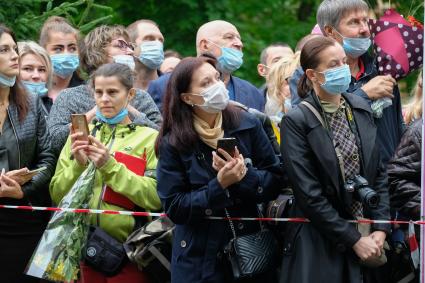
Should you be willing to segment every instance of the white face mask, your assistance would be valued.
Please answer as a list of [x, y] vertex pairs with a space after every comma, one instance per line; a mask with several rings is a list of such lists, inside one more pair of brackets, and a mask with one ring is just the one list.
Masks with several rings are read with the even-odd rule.
[[135, 70], [135, 64], [133, 56], [129, 55], [114, 55], [112, 57], [115, 63], [118, 63], [126, 65], [133, 71]]
[[203, 97], [204, 101], [203, 105], [197, 105], [203, 110], [209, 113], [217, 113], [225, 109], [229, 102], [229, 98], [228, 91], [226, 87], [222, 81], [218, 81], [218, 82], [212, 85], [203, 91], [199, 94], [192, 94], [197, 95]]

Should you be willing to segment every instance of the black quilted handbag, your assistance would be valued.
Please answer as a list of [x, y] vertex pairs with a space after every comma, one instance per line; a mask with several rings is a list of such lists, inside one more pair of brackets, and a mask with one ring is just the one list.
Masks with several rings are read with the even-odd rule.
[[226, 208], [225, 211], [234, 237], [229, 242], [224, 251], [230, 261], [234, 279], [239, 280], [237, 279], [251, 278], [263, 273], [264, 273], [274, 267], [276, 262], [278, 247], [276, 240], [272, 232], [261, 225], [261, 229], [259, 232], [238, 237], [237, 236], [232, 222]]

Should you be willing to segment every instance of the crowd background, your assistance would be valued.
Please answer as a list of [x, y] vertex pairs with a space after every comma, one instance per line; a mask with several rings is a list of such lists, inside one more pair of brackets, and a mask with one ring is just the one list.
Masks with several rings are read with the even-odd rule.
[[[217, 19], [228, 21], [235, 25], [243, 37], [244, 65], [233, 74], [248, 81], [259, 87], [263, 82], [262, 78], [258, 75], [256, 66], [259, 62], [261, 50], [273, 42], [286, 42], [294, 49], [298, 40], [310, 32], [316, 21], [316, 12], [321, 0], [271, 0], [253, 1], [219, 0], [214, 1], [198, 0], [165, 1], [155, 0], [80, 0], [76, 1], [50, 0], [26, 0], [8, 1], [2, 0], [0, 12], [0, 22], [12, 27], [17, 36], [17, 40], [38, 40], [39, 31], [44, 21], [50, 16], [58, 15], [66, 18], [85, 35], [95, 27], [101, 24], [120, 24], [126, 26], [138, 19], [148, 18], [157, 22], [166, 40], [164, 44], [164, 50], [172, 49], [177, 51], [184, 56], [194, 56], [196, 52], [194, 47], [196, 28], [206, 22]], [[424, 17], [423, 0], [396, 1], [374, 0], [367, 0], [368, 6], [373, 8], [371, 18], [379, 18], [388, 7], [395, 8], [400, 14], [405, 16], [412, 15], [421, 21]], [[399, 82], [403, 102], [414, 85], [418, 72], [414, 72], [405, 79]]]

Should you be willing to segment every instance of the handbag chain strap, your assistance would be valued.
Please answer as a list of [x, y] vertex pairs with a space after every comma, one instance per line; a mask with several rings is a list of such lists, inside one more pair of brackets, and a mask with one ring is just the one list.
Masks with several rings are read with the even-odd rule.
[[231, 219], [230, 215], [227, 209], [225, 208], [224, 208], [226, 216], [228, 220], [229, 224], [230, 227], [234, 238], [238, 237], [236, 235], [236, 233], [233, 222]]
[[[196, 157], [197, 159], [201, 164], [207, 172], [208, 174], [211, 178], [215, 178], [216, 176], [215, 171], [214, 173], [212, 169], [207, 162], [203, 153], [198, 150], [197, 154], [196, 152]], [[234, 238], [237, 238], [236, 231], [232, 220], [227, 208], [224, 208], [225, 213]], [[260, 217], [264, 217], [263, 216], [257, 204], [257, 211]], [[260, 229], [264, 230], [263, 222], [259, 221]]]

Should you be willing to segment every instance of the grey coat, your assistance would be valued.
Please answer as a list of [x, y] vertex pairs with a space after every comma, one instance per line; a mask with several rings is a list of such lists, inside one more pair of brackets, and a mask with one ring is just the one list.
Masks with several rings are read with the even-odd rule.
[[[65, 89], [61, 91], [54, 103], [49, 114], [47, 123], [52, 137], [52, 146], [56, 154], [59, 154], [63, 147], [69, 134], [69, 124], [71, 121], [71, 114], [86, 113], [95, 106], [95, 101], [90, 89], [87, 85], [81, 85], [79, 86]], [[162, 120], [160, 112], [149, 94], [143, 90], [137, 89], [135, 97], [130, 103], [133, 107], [139, 111], [141, 115], [137, 117], [131, 117], [134, 123], [150, 127], [158, 130]]]

